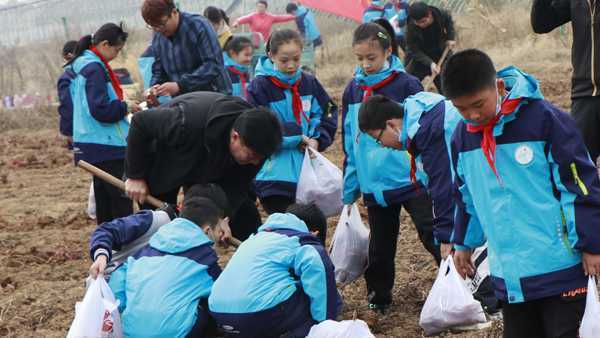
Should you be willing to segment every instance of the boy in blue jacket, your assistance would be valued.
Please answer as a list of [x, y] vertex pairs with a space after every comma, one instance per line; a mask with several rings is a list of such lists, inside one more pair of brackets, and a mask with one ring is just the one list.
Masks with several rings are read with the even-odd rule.
[[315, 48], [321, 46], [323, 43], [320, 31], [317, 25], [315, 20], [314, 15], [310, 10], [303, 6], [295, 3], [289, 3], [286, 7], [286, 12], [296, 17], [295, 21], [298, 29], [303, 37], [304, 41], [311, 42]]
[[[142, 247], [123, 261], [111, 275], [109, 285], [119, 302], [124, 334], [129, 337], [202, 337], [209, 328], [209, 315], [205, 304], [214, 281], [222, 271], [217, 262], [218, 258], [212, 247], [213, 241], [213, 233], [218, 223], [222, 222], [227, 202], [224, 192], [217, 185], [210, 185], [186, 196], [180, 217], [162, 225], [164, 216], [158, 212], [146, 211], [100, 225], [93, 234], [90, 244], [90, 252], [95, 261], [90, 270], [92, 276], [103, 272], [107, 262], [111, 260], [113, 249], [125, 251], [132, 245]], [[149, 241], [144, 246], [140, 241]]]
[[[67, 148], [72, 149], [73, 138], [72, 140], [73, 132], [73, 104], [70, 89], [71, 83], [76, 76], [70, 65], [66, 65], [64, 73], [59, 78], [57, 84], [57, 89], [59, 101], [59, 105], [58, 110], [60, 118], [59, 121], [59, 128], [60, 134], [64, 136], [67, 140]], [[63, 47], [62, 54], [63, 58], [67, 63], [71, 61], [74, 56], [75, 50], [77, 46], [77, 41], [72, 40], [65, 43]]]
[[442, 77], [444, 91], [463, 117], [453, 135], [451, 146], [455, 177], [457, 212], [452, 240], [457, 251], [454, 257], [458, 271], [463, 275], [472, 273], [471, 250], [487, 241], [492, 281], [497, 297], [503, 302], [504, 337], [576, 337], [585, 306], [587, 275], [596, 275], [600, 270], [600, 183], [598, 174], [572, 118], [566, 113], [544, 100], [535, 78], [514, 67], [507, 67], [496, 73], [492, 60], [482, 51], [471, 49], [460, 52], [450, 58]]
[[209, 308], [213, 317], [229, 337], [258, 338], [281, 337], [305, 337], [314, 324], [329, 319], [335, 319], [341, 307], [341, 300], [336, 287], [334, 275], [334, 268], [323, 245], [327, 224], [325, 216], [314, 204], [308, 205], [293, 204], [288, 208], [287, 213], [275, 213], [259, 228], [257, 234], [253, 235], [240, 246], [214, 285], [209, 300]]

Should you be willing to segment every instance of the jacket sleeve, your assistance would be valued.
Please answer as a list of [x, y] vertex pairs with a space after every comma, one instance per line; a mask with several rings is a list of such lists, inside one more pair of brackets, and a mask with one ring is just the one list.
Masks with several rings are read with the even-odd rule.
[[[315, 126], [316, 135], [318, 135], [319, 147], [318, 151], [323, 151], [329, 147], [333, 143], [337, 129], [338, 113], [338, 108], [318, 80], [315, 79], [315, 89], [313, 106], [317, 106], [320, 110], [320, 123]], [[311, 125], [312, 123], [312, 116], [311, 118]]]
[[59, 126], [60, 133], [65, 136], [73, 136], [73, 104], [70, 89], [71, 80], [67, 76], [62, 76], [57, 83], [57, 87], [59, 102], [58, 112], [60, 117]]
[[434, 237], [440, 242], [445, 243], [449, 243], [453, 227], [454, 207], [451, 163], [448, 151], [449, 147], [446, 143], [444, 136], [444, 131], [443, 126], [433, 126], [427, 129], [421, 128], [414, 137], [415, 147], [422, 150], [420, 152], [425, 172], [429, 178], [428, 189], [433, 203], [434, 225]]
[[534, 32], [540, 34], [547, 33], [560, 26], [572, 20], [571, 19], [570, 0], [534, 0], [531, 11], [531, 24]]
[[356, 201], [360, 196], [360, 187], [356, 168], [353, 148], [354, 146], [354, 140], [352, 136], [351, 123], [351, 119], [347, 118], [349, 107], [349, 96], [350, 86], [348, 86], [345, 91], [343, 96], [342, 105], [342, 145], [345, 157], [344, 158], [343, 168], [344, 176], [343, 199], [343, 204], [350, 204]]
[[127, 107], [126, 103], [117, 99], [109, 101], [109, 98], [107, 85], [108, 81], [106, 73], [103, 67], [98, 62], [92, 62], [83, 68], [80, 73], [86, 80], [85, 88], [87, 101], [90, 113], [94, 119], [100, 122], [107, 123], [115, 123], [123, 119], [127, 112]]
[[154, 216], [154, 212], [149, 210], [145, 210], [130, 216], [115, 219], [109, 222], [102, 223], [96, 228], [92, 234], [89, 245], [90, 249], [90, 257], [95, 260], [98, 249], [104, 249], [110, 261], [112, 254], [112, 250], [119, 250], [124, 246], [132, 242], [141, 236], [149, 230], [153, 222]]
[[421, 43], [419, 34], [414, 31], [418, 28], [413, 24], [409, 24], [407, 30], [406, 40], [407, 48], [407, 55], [413, 62], [417, 62], [429, 67], [434, 61], [428, 56], [423, 52], [420, 45]]
[[110, 279], [108, 284], [115, 297], [119, 302], [119, 311], [122, 315], [127, 306], [126, 289], [126, 280], [128, 265], [128, 261], [123, 262], [116, 270], [111, 273]]
[[449, 11], [443, 11], [442, 13], [445, 18], [446, 28], [445, 26], [446, 32], [447, 40], [454, 40], [456, 39], [456, 35], [454, 25], [453, 18]]
[[207, 22], [203, 21], [192, 24], [190, 31], [186, 33], [192, 35], [189, 40], [195, 42], [192, 48], [196, 48], [200, 59], [200, 66], [191, 73], [184, 74], [177, 83], [179, 85], [181, 93], [191, 92], [207, 86], [215, 82], [214, 80], [219, 76], [223, 68], [223, 64], [220, 58], [221, 49], [213, 29]]
[[279, 23], [286, 22], [290, 21], [295, 20], [295, 16], [290, 14], [286, 14], [282, 15], [271, 15], [274, 24], [275, 23]]
[[553, 106], [548, 115], [547, 129], [550, 152], [549, 160], [553, 173], [552, 177], [556, 186], [560, 193], [560, 200], [565, 218], [569, 240], [575, 249], [592, 254], [600, 254], [600, 181], [598, 175], [598, 170], [590, 158], [586, 147], [573, 119], [568, 115]]
[[173, 147], [180, 146], [186, 142], [185, 119], [183, 110], [172, 107], [168, 108], [160, 108], [147, 110], [134, 114], [131, 122], [127, 139], [126, 158], [126, 173], [128, 178], [140, 179], [145, 177], [145, 171], [149, 166], [151, 159], [147, 156], [154, 143], [154, 142], [166, 144]]
[[454, 229], [451, 238], [451, 242], [454, 243], [457, 250], [462, 250], [473, 249], [482, 246], [486, 241], [485, 235], [479, 219], [475, 210], [472, 196], [470, 191], [471, 187], [467, 186], [464, 182], [464, 173], [458, 160], [458, 147], [455, 139], [453, 136], [452, 147], [452, 158], [455, 171], [454, 195], [456, 206], [456, 212], [454, 222]]
[[[168, 77], [164, 68], [162, 65], [163, 60], [161, 58], [160, 53], [156, 53], [156, 49], [160, 47], [158, 44], [158, 40], [155, 38], [152, 43], [151, 50], [152, 48], [154, 58], [155, 58], [154, 62], [151, 67], [152, 71], [152, 77], [150, 83], [150, 87], [155, 85], [164, 83], [168, 81]], [[159, 33], [154, 33], [157, 34]]]
[[235, 21], [237, 24], [241, 24], [241, 25], [245, 24], [249, 24], [252, 22], [253, 18], [255, 15], [255, 13], [250, 13], [249, 15], [243, 16], [239, 18]]
[[310, 311], [312, 316], [315, 321], [319, 322], [330, 319], [334, 321], [339, 312], [341, 305], [341, 300], [335, 284], [334, 271], [333, 264], [324, 249], [321, 245], [304, 245], [300, 247], [295, 256], [293, 264], [294, 273], [299, 276], [303, 291], [310, 298]]

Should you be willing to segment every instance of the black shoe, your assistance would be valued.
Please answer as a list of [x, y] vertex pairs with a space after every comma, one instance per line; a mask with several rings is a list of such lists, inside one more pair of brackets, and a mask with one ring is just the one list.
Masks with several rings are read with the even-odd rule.
[[376, 293], [375, 291], [371, 291], [368, 295], [369, 309], [384, 314], [387, 309], [391, 304], [392, 300], [391, 299], [391, 292]]
[[385, 315], [386, 312], [389, 306], [389, 304], [382, 304], [370, 303], [369, 302], [368, 307], [371, 311], [380, 313], [381, 315]]

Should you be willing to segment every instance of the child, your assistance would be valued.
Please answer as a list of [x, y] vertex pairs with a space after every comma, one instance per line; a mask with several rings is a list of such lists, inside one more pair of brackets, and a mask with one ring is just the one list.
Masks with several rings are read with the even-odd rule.
[[[119, 25], [109, 23], [104, 25], [93, 35], [84, 36], [78, 43], [74, 57], [68, 64], [76, 75], [70, 86], [73, 103], [73, 127], [74, 155], [75, 161], [84, 160], [116, 177], [123, 177], [126, 142], [129, 126], [125, 118], [128, 111], [140, 111], [138, 106], [125, 104], [123, 92], [118, 79], [108, 63], [117, 57], [124, 45], [128, 35]], [[125, 197], [120, 190], [99, 178], [93, 177], [97, 220], [98, 224], [131, 214], [132, 210], [131, 201]]]
[[256, 192], [264, 208], [267, 213], [284, 212], [288, 206], [295, 202], [296, 189], [304, 156], [304, 147], [308, 146], [321, 152], [331, 145], [337, 128], [337, 108], [321, 85], [315, 77], [302, 71], [300, 65], [303, 44], [299, 33], [289, 29], [274, 32], [266, 47], [268, 56], [260, 59], [256, 69], [256, 76], [249, 88], [249, 102], [255, 105], [267, 107], [276, 113], [283, 125], [284, 140], [281, 148], [267, 160], [256, 177]]
[[597, 170], [591, 160], [580, 135], [571, 117], [543, 99], [536, 79], [514, 67], [507, 67], [496, 74], [492, 60], [482, 51], [470, 49], [458, 53], [450, 58], [442, 77], [444, 91], [464, 119], [457, 126], [452, 139], [452, 161], [455, 172], [457, 214], [454, 227], [453, 242], [457, 251], [454, 257], [458, 271], [463, 275], [472, 273], [471, 249], [480, 246], [487, 239], [492, 279], [496, 294], [503, 303], [504, 337], [576, 337], [585, 306], [587, 275], [596, 275], [600, 270], [600, 183]]
[[249, 67], [251, 63], [253, 54], [253, 46], [251, 40], [245, 37], [233, 37], [225, 46], [223, 55], [226, 68], [231, 79], [233, 88], [233, 92], [232, 95], [241, 97], [247, 100], [248, 98], [248, 92], [247, 88], [250, 78], [249, 71]]
[[209, 20], [215, 31], [221, 48], [224, 48], [228, 41], [234, 37], [229, 26], [229, 18], [225, 11], [219, 8], [213, 6], [209, 6], [204, 9], [203, 15]]
[[383, 312], [391, 303], [391, 292], [394, 281], [394, 260], [400, 223], [400, 213], [402, 206], [408, 211], [416, 226], [421, 240], [426, 248], [439, 263], [439, 248], [433, 242], [431, 202], [421, 182], [410, 182], [410, 158], [408, 152], [385, 148], [380, 145], [381, 139], [361, 132], [358, 125], [358, 112], [363, 101], [373, 94], [381, 94], [397, 102], [402, 102], [407, 97], [421, 91], [422, 87], [418, 80], [405, 72], [399, 59], [392, 55], [392, 39], [383, 27], [374, 23], [366, 23], [358, 27], [354, 32], [353, 49], [359, 63], [354, 78], [346, 87], [343, 97], [343, 149], [345, 154], [344, 167], [344, 184], [343, 203], [352, 204], [359, 198], [362, 191], [364, 201], [367, 207], [371, 231], [369, 257], [369, 267], [365, 274], [367, 285], [370, 308]]
[[[59, 128], [60, 134], [66, 138], [67, 148], [72, 149], [72, 145], [73, 141], [72, 137], [73, 129], [73, 105], [70, 90], [71, 83], [75, 77], [75, 75], [70, 66], [66, 66], [63, 74], [59, 78], [57, 84], [59, 103], [58, 111], [60, 116]], [[72, 40], [65, 43], [63, 47], [62, 54], [63, 58], [67, 63], [72, 60], [77, 45], [77, 41]]]
[[148, 211], [103, 224], [94, 232], [90, 245], [92, 257], [96, 260], [90, 269], [93, 276], [102, 273], [112, 254], [112, 249], [123, 249], [141, 239], [148, 240], [148, 232], [154, 232], [147, 243], [129, 257], [112, 273], [109, 284], [115, 296], [120, 302], [119, 308], [122, 318], [124, 336], [182, 337], [191, 336], [200, 336], [207, 329], [209, 317], [205, 303], [211, 290], [213, 283], [221, 271], [217, 261], [217, 256], [212, 247], [212, 232], [223, 219], [227, 201], [224, 192], [215, 185], [201, 188], [197, 193], [188, 193], [180, 216], [163, 225], [157, 225], [165, 215]]
[[[231, 337], [258, 338], [279, 337], [283, 335], [290, 338], [306, 336], [313, 324], [329, 319], [335, 320], [341, 306], [341, 300], [336, 288], [333, 266], [323, 246], [327, 224], [325, 216], [315, 205], [301, 205], [295, 204], [290, 206], [285, 214], [279, 213], [271, 215], [258, 231], [239, 247], [214, 285], [209, 300], [209, 309], [219, 326]], [[315, 236], [320, 235], [321, 241]]]
[[322, 39], [321, 34], [317, 25], [312, 11], [301, 5], [291, 2], [286, 7], [286, 11], [287, 13], [295, 16], [296, 25], [302, 36], [305, 41], [311, 42], [314, 48], [321, 46], [323, 42]]

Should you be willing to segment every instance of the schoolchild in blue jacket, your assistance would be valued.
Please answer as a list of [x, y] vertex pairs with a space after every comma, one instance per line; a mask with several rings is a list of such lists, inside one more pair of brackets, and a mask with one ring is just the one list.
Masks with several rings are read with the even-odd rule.
[[354, 77], [346, 88], [343, 97], [343, 147], [345, 155], [344, 164], [344, 182], [343, 203], [352, 204], [362, 195], [368, 210], [371, 231], [369, 257], [370, 265], [365, 274], [369, 296], [370, 307], [383, 311], [391, 304], [391, 292], [394, 280], [394, 260], [396, 249], [396, 241], [399, 231], [401, 209], [403, 205], [411, 216], [418, 230], [420, 239], [429, 252], [439, 261], [439, 247], [434, 244], [432, 228], [432, 217], [431, 202], [422, 182], [425, 178], [421, 171], [414, 173], [415, 180], [411, 180], [410, 169], [410, 157], [408, 152], [382, 147], [380, 137], [373, 137], [360, 131], [358, 123], [358, 113], [363, 101], [375, 94], [381, 94], [399, 103], [409, 96], [422, 91], [422, 86], [418, 80], [405, 72], [400, 60], [392, 54], [392, 46], [395, 42], [384, 28], [374, 23], [366, 23], [358, 27], [354, 34], [353, 49], [360, 65], [357, 69]]
[[[138, 65], [142, 79], [143, 83], [143, 87], [144, 91], [148, 90], [151, 86], [150, 86], [153, 74], [152, 73], [152, 69], [156, 60], [153, 52], [152, 45], [149, 45], [146, 49], [138, 59]], [[158, 96], [157, 99], [159, 104], [163, 104], [171, 99], [171, 96]]]
[[[71, 81], [76, 77], [70, 66], [66, 66], [64, 71], [59, 78], [57, 84], [57, 89], [59, 101], [59, 105], [58, 109], [59, 115], [59, 130], [60, 134], [67, 138], [67, 147], [72, 150], [73, 120], [73, 105], [70, 90]], [[63, 58], [67, 63], [73, 59], [77, 43], [77, 41], [72, 40], [65, 43], [63, 47], [62, 54]]]
[[497, 296], [503, 303], [504, 337], [576, 337], [585, 306], [587, 276], [600, 273], [600, 183], [597, 170], [571, 117], [544, 99], [536, 79], [514, 67], [507, 67], [496, 73], [491, 59], [483, 52], [472, 49], [460, 52], [450, 58], [442, 77], [444, 91], [465, 120], [460, 121], [453, 135], [451, 146], [455, 176], [457, 212], [452, 240], [456, 248], [455, 263], [461, 275], [472, 273], [471, 250], [487, 240], [492, 281]]
[[335, 319], [341, 309], [341, 300], [335, 284], [334, 269], [326, 250], [323, 246], [327, 224], [325, 216], [315, 205], [302, 205], [294, 204], [289, 207], [287, 213], [276, 213], [271, 215], [255, 234], [241, 244], [215, 283], [208, 301], [210, 312], [220, 328], [230, 337], [250, 338], [305, 337], [314, 324], [329, 319]]
[[312, 43], [314, 48], [321, 46], [323, 43], [320, 31], [317, 25], [315, 20], [314, 15], [309, 9], [301, 5], [294, 3], [289, 3], [286, 7], [286, 12], [295, 16], [296, 18], [295, 20], [297, 27], [301, 34], [304, 40]]
[[125, 336], [130, 337], [204, 337], [209, 327], [210, 320], [206, 303], [214, 281], [219, 275], [221, 270], [217, 262], [218, 258], [212, 247], [214, 230], [223, 219], [227, 200], [223, 191], [215, 185], [201, 187], [197, 193], [191, 193], [186, 196], [180, 216], [165, 224], [158, 224], [163, 222], [161, 212], [145, 211], [100, 225], [93, 234], [90, 243], [90, 253], [95, 260], [90, 270], [93, 277], [103, 273], [107, 263], [114, 258], [112, 250], [127, 251], [130, 246], [142, 246], [136, 251], [124, 258], [110, 276], [109, 285], [120, 303], [119, 307]]
[[236, 36], [238, 37], [233, 37], [225, 44], [223, 56], [226, 70], [227, 70], [232, 83], [232, 95], [241, 97], [246, 100], [248, 99], [248, 87], [250, 83], [250, 75], [249, 70], [251, 63], [254, 49], [251, 41], [249, 38]]
[[[123, 176], [126, 141], [129, 125], [125, 118], [128, 110], [119, 81], [109, 64], [110, 61], [117, 57], [127, 38], [127, 34], [120, 26], [109, 23], [102, 26], [93, 36], [87, 35], [78, 42], [74, 59], [68, 64], [76, 76], [70, 87], [73, 105], [73, 127], [74, 155], [75, 161], [84, 160], [119, 178]], [[98, 224], [131, 214], [131, 201], [124, 197], [120, 190], [94, 176], [93, 180], [96, 203]], [[136, 111], [140, 108], [132, 105], [129, 110]]]
[[284, 212], [288, 206], [295, 202], [296, 189], [304, 156], [304, 147], [308, 146], [319, 151], [323, 151], [332, 144], [337, 126], [337, 108], [315, 76], [303, 72], [300, 67], [303, 42], [298, 32], [289, 29], [273, 32], [267, 45], [268, 57], [261, 58], [256, 68], [256, 76], [250, 85], [248, 98], [250, 103], [271, 109], [279, 118], [283, 125], [284, 137], [281, 149], [272, 155], [265, 163], [255, 179], [256, 192], [267, 213]]

